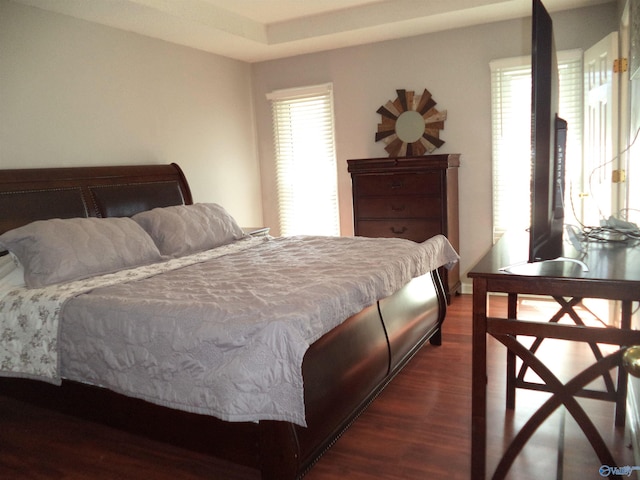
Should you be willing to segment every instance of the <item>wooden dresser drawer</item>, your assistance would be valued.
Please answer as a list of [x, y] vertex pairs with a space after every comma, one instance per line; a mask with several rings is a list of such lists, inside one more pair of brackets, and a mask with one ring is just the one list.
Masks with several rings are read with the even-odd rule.
[[[458, 169], [460, 162], [460, 154], [438, 154], [421, 156], [355, 159], [348, 160], [348, 170], [351, 175], [354, 217], [354, 234], [358, 236], [404, 238], [418, 242], [422, 242], [440, 233], [447, 237], [455, 249], [459, 250], [458, 187]], [[447, 290], [448, 299], [461, 288], [459, 267], [455, 266], [452, 270], [440, 269], [440, 273]]]
[[402, 174], [370, 175], [364, 175], [360, 176], [355, 179], [355, 187], [358, 196], [383, 195], [408, 195], [412, 194], [433, 195], [440, 195], [441, 190], [440, 179], [441, 178], [438, 172], [420, 174], [410, 173]]
[[355, 201], [359, 218], [421, 218], [435, 217], [440, 218], [442, 214], [442, 201], [441, 197], [427, 196], [399, 196], [363, 197], [358, 197]]
[[439, 219], [399, 219], [397, 220], [357, 220], [357, 227], [358, 235], [366, 237], [404, 238], [418, 242], [421, 242], [442, 232], [442, 226]]

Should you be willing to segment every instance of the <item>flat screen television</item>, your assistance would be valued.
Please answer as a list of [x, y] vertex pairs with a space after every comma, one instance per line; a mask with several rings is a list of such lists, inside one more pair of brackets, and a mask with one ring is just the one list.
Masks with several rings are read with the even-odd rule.
[[552, 21], [549, 14], [540, 0], [533, 0], [532, 25], [532, 95], [531, 128], [531, 219], [529, 234], [529, 262], [551, 260], [561, 257], [563, 248], [564, 198], [565, 155], [567, 123], [558, 116], [559, 99], [559, 89], [558, 70]]

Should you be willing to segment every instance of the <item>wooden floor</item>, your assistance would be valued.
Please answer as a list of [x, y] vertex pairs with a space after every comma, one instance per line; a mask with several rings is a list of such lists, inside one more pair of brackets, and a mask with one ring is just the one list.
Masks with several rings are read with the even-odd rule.
[[[444, 328], [443, 345], [439, 347], [427, 345], [311, 470], [304, 480], [439, 479], [472, 479], [470, 468], [471, 396], [471, 296], [462, 295], [453, 299]], [[195, 479], [254, 480], [260, 478], [256, 471], [127, 434], [105, 427], [31, 406], [0, 396], [0, 479], [150, 479]], [[600, 463], [582, 433], [576, 429], [571, 417], [559, 412], [539, 430], [512, 467], [509, 479], [598, 479]], [[492, 472], [510, 435], [521, 426], [546, 394], [518, 391], [516, 412], [506, 412], [504, 406], [504, 350], [494, 341], [489, 340], [489, 466]], [[585, 406], [620, 465], [635, 465], [627, 432], [613, 427], [613, 405], [607, 402], [583, 401]], [[549, 345], [548, 354], [559, 365], [575, 365], [584, 354], [563, 346]], [[534, 317], [545, 312], [545, 307], [526, 304]], [[504, 298], [491, 300], [490, 308], [504, 308]]]

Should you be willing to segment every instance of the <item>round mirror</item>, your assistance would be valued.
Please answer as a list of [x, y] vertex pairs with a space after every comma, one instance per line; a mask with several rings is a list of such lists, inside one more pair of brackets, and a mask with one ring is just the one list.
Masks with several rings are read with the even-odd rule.
[[398, 96], [395, 101], [389, 101], [376, 111], [382, 116], [375, 137], [376, 141], [383, 141], [386, 145], [385, 149], [391, 157], [418, 156], [433, 152], [437, 148], [441, 147], [445, 142], [439, 138], [439, 132], [443, 129], [447, 114], [446, 110], [440, 112], [436, 108], [436, 103], [429, 91], [425, 89], [421, 95], [416, 95], [414, 91], [396, 90]]
[[425, 122], [423, 117], [416, 111], [404, 111], [397, 119], [395, 128], [396, 134], [403, 142], [412, 143], [418, 141], [425, 131]]

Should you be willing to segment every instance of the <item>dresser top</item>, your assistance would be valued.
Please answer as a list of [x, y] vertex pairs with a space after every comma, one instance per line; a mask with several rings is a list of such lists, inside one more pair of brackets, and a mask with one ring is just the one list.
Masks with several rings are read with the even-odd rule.
[[435, 155], [429, 155], [406, 157], [386, 157], [376, 158], [354, 159], [347, 160], [348, 166], [348, 171], [352, 173], [359, 172], [374, 172], [377, 170], [387, 170], [392, 167], [394, 171], [407, 171], [431, 169], [440, 169], [456, 167], [460, 167], [460, 154], [439, 154]]

